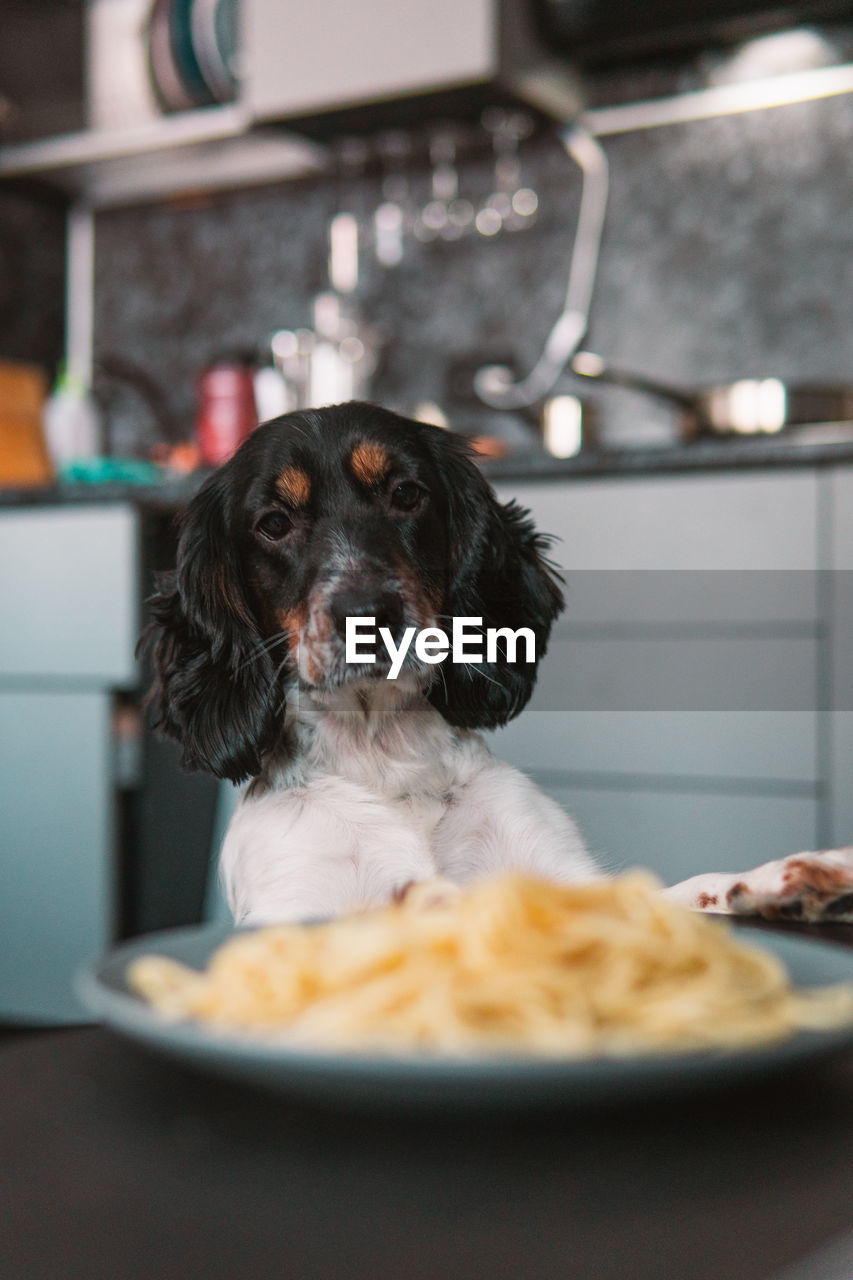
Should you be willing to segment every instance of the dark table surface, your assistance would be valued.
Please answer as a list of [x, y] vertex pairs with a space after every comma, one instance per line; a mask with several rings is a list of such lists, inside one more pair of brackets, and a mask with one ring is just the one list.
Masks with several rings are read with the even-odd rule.
[[173, 1276], [191, 1280], [359, 1280], [546, 1280], [571, 1277], [614, 1280], [765, 1280], [853, 1225], [853, 1053], [805, 1072], [785, 1071], [758, 1086], [641, 1106], [529, 1114], [421, 1115], [336, 1112], [204, 1076], [149, 1055], [103, 1029], [86, 1027], [34, 1033], [0, 1043], [0, 1280], [159, 1280]]

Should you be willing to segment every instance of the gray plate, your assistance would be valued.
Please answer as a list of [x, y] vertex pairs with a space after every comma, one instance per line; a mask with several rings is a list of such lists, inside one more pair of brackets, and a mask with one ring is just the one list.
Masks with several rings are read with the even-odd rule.
[[[348, 1106], [385, 1105], [412, 1107], [444, 1106], [522, 1108], [541, 1105], [570, 1107], [602, 1105], [726, 1087], [831, 1057], [853, 1045], [853, 1028], [830, 1032], [802, 1032], [773, 1047], [743, 1051], [696, 1052], [631, 1058], [557, 1061], [522, 1057], [462, 1060], [317, 1052], [212, 1033], [196, 1024], [166, 1022], [128, 988], [125, 978], [128, 964], [139, 955], [155, 952], [203, 969], [212, 951], [230, 934], [222, 925], [178, 929], [139, 938], [122, 945], [77, 977], [76, 990], [85, 1007], [112, 1029], [155, 1052], [218, 1075], [257, 1084], [288, 1094], [334, 1101]], [[783, 961], [796, 985], [805, 987], [853, 980], [853, 951], [810, 939], [739, 928], [738, 937], [764, 946]]]

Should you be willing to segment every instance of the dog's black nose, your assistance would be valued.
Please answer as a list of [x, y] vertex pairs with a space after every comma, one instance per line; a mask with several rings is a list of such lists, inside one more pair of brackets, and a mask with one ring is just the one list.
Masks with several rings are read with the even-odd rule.
[[346, 621], [348, 617], [374, 617], [376, 630], [383, 627], [390, 631], [395, 641], [402, 635], [404, 619], [403, 601], [396, 591], [384, 588], [368, 591], [357, 586], [340, 588], [333, 597], [330, 606], [330, 614], [337, 633], [343, 638], [346, 634]]

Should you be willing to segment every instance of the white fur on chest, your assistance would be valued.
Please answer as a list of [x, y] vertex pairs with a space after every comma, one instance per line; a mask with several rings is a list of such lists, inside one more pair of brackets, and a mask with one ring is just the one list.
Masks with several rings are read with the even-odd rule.
[[231, 823], [223, 849], [221, 867], [228, 899], [238, 923], [258, 923], [340, 914], [361, 906], [386, 902], [408, 882], [443, 874], [462, 881], [515, 865], [567, 880], [596, 873], [571, 820], [524, 776], [493, 758], [480, 734], [450, 726], [423, 697], [400, 681], [393, 685], [348, 687], [323, 700], [304, 694], [292, 694], [286, 742], [280, 759], [273, 758], [246, 793]]

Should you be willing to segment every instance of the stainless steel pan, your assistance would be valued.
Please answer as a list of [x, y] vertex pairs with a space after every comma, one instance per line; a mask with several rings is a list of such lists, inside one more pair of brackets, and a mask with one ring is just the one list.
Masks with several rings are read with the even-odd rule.
[[741, 379], [695, 390], [673, 385], [607, 364], [598, 356], [588, 352], [579, 352], [571, 360], [571, 369], [577, 376], [604, 384], [620, 386], [661, 400], [679, 409], [681, 433], [686, 439], [701, 435], [743, 436], [769, 434], [820, 424], [853, 424], [853, 386], [791, 383], [777, 378]]

